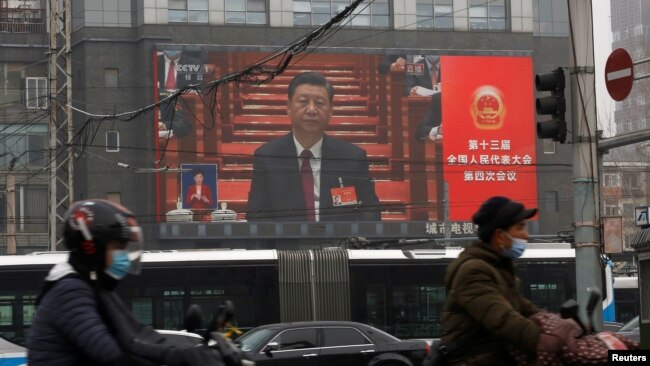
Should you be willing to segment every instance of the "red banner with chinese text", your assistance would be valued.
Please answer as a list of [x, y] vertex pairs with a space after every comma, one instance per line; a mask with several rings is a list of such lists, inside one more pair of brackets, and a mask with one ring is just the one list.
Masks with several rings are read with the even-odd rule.
[[444, 180], [448, 184], [449, 220], [454, 221], [469, 220], [480, 204], [491, 196], [501, 195], [523, 203], [526, 207], [537, 207], [536, 157], [535, 150], [535, 125], [533, 105], [533, 78], [532, 59], [528, 57], [480, 57], [450, 56], [441, 58], [441, 72], [444, 76], [444, 91], [442, 97], [443, 152]]

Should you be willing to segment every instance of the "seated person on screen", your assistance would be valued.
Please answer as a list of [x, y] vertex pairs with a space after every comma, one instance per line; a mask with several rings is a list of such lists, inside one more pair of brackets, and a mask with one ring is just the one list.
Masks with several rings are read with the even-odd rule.
[[[375, 192], [373, 180], [369, 177], [369, 165], [365, 151], [350, 143], [324, 134], [332, 115], [333, 88], [322, 74], [307, 72], [296, 76], [289, 85], [287, 110], [292, 126], [291, 132], [260, 147], [254, 152], [253, 175], [248, 200], [247, 219], [262, 221], [377, 221], [381, 219], [379, 202]], [[341, 201], [333, 201], [336, 195], [341, 195]]]

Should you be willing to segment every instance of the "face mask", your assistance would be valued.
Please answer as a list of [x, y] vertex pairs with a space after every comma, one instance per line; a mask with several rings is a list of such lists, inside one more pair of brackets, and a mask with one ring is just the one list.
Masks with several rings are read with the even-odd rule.
[[523, 239], [517, 238], [512, 237], [506, 233], [506, 234], [512, 241], [511, 247], [507, 249], [503, 249], [502, 253], [507, 257], [511, 259], [515, 259], [522, 256], [527, 247], [527, 241]]
[[112, 252], [112, 264], [105, 271], [107, 274], [117, 280], [123, 279], [129, 272], [131, 265], [128, 254], [128, 251], [124, 250], [116, 250]]

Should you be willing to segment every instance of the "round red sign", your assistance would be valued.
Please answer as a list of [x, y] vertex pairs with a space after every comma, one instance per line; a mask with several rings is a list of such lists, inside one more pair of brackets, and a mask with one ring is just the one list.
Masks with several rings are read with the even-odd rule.
[[611, 53], [606, 62], [605, 69], [605, 80], [607, 89], [611, 97], [617, 101], [621, 101], [629, 95], [634, 81], [634, 67], [633, 62], [628, 52], [622, 48], [618, 48]]

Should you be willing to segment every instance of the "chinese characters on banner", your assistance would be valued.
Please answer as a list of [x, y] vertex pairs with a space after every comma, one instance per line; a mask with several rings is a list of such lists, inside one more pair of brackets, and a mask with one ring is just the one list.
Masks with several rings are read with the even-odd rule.
[[491, 196], [500, 195], [522, 202], [527, 206], [537, 207], [537, 195], [534, 112], [532, 83], [528, 82], [533, 76], [531, 57], [461, 57], [442, 57], [440, 69], [445, 70], [445, 81], [454, 87], [446, 88], [442, 94], [443, 114], [443, 154], [444, 178], [449, 188], [449, 220], [454, 221], [468, 221], [480, 204]]
[[440, 222], [426, 222], [425, 233], [428, 235], [444, 235], [446, 232], [445, 225], [449, 225], [450, 236], [469, 236], [476, 235], [476, 227], [473, 223], [469, 222], [455, 222], [447, 224]]
[[[517, 182], [517, 171], [521, 165], [532, 165], [532, 157], [529, 155], [520, 156], [516, 154], [509, 156], [510, 146], [510, 140], [493, 140], [489, 141], [472, 139], [468, 141], [468, 150], [471, 154], [463, 154], [446, 156], [446, 164], [451, 165], [465, 165], [469, 167], [463, 173], [463, 180], [466, 182]], [[493, 166], [492, 170], [485, 170], [484, 166]], [[473, 166], [481, 166], [477, 170], [473, 170]]]

